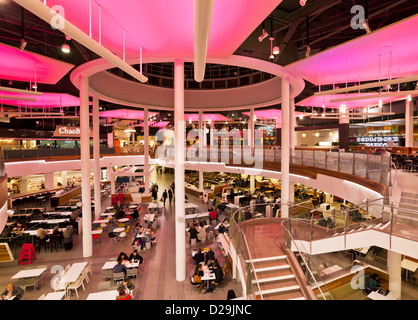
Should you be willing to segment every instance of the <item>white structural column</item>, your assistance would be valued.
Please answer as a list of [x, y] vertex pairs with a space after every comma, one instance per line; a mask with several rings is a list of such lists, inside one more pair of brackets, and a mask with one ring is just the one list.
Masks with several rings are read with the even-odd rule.
[[185, 143], [184, 120], [184, 61], [180, 59], [176, 59], [174, 63], [174, 94], [175, 146], [175, 224], [176, 258], [176, 281], [184, 281], [186, 277], [186, 268], [185, 245], [186, 240], [185, 233], [185, 189], [184, 185], [185, 169]]
[[199, 190], [202, 191], [204, 190], [204, 183], [203, 172], [204, 174], [203, 170], [199, 170]]
[[[111, 130], [107, 135], [107, 140], [108, 148], [113, 148], [114, 146], [114, 127], [112, 126], [110, 126]], [[110, 124], [112, 122], [111, 118], [108, 118], [107, 122]]]
[[409, 102], [407, 98], [405, 101], [405, 147], [413, 147], [414, 145], [413, 139], [414, 129], [414, 118], [413, 120], [414, 114], [414, 103], [416, 102], [410, 101]]
[[203, 157], [203, 152], [204, 140], [203, 135], [204, 137], [203, 120], [203, 113], [200, 109], [199, 114], [198, 129], [199, 141], [198, 139], [199, 156], [199, 161], [202, 161]]
[[253, 195], [255, 191], [255, 177], [254, 175], [250, 175], [250, 193]]
[[149, 115], [148, 108], [145, 108], [144, 111], [144, 175], [145, 191], [145, 195], [149, 195], [150, 193], [149, 188], [150, 184], [149, 165]]
[[99, 218], [101, 211], [101, 178], [100, 155], [100, 134], [99, 111], [99, 98], [95, 96], [93, 98], [93, 115], [92, 119], [93, 123], [93, 161], [94, 183], [94, 188], [95, 210], [95, 218]]
[[83, 234], [82, 238], [83, 246], [83, 257], [88, 257], [92, 256], [92, 239], [91, 200], [90, 169], [90, 144], [89, 121], [89, 81], [88, 77], [81, 75], [80, 78], [80, 132], [81, 156], [82, 198], [82, 226]]
[[400, 299], [401, 295], [401, 285], [402, 281], [401, 274], [401, 262], [402, 258], [400, 253], [399, 255], [399, 253], [389, 250], [387, 252], [387, 260], [389, 279], [389, 291], [394, 294], [394, 295], [400, 297], [397, 299]]
[[[295, 147], [296, 141], [296, 130], [295, 132], [296, 124], [295, 110], [294, 97], [290, 98], [290, 104], [289, 115], [290, 119], [289, 134], [289, 142], [290, 150], [291, 154], [290, 155], [290, 159]], [[290, 183], [289, 197], [289, 201], [293, 203], [294, 201], [294, 183]]]
[[254, 142], [255, 136], [254, 113], [254, 108], [251, 108], [250, 111], [250, 117], [248, 127], [248, 145], [250, 148], [251, 152], [251, 156], [255, 155], [254, 154]]
[[51, 190], [54, 189], [54, 173], [52, 172], [48, 172], [50, 173], [45, 173], [45, 186], [47, 190]]
[[67, 174], [67, 171], [61, 171], [61, 176], [60, 174], [62, 186], [65, 187], [67, 186], [67, 180], [68, 182], [67, 176], [68, 178]]
[[281, 218], [288, 218], [289, 209], [288, 205], [289, 201], [290, 183], [289, 173], [290, 173], [289, 167], [290, 163], [290, 129], [289, 131], [290, 125], [289, 109], [290, 103], [289, 99], [290, 93], [290, 83], [288, 77], [283, 77], [281, 83], [282, 104], [281, 105], [282, 120], [281, 127]]

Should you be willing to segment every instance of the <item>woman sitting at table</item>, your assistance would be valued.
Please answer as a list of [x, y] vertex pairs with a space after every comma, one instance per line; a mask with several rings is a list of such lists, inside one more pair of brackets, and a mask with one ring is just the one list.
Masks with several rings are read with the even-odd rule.
[[202, 287], [204, 283], [201, 279], [204, 275], [203, 267], [202, 264], [197, 264], [195, 268], [195, 270], [191, 280], [193, 284], [198, 285], [199, 285], [198, 289], [200, 293]]
[[208, 252], [206, 252], [205, 257], [205, 264], [207, 264], [208, 266], [209, 261], [212, 261], [210, 260], [215, 259], [215, 254], [212, 249], [213, 248], [209, 248]]
[[71, 225], [67, 225], [66, 229], [63, 233], [64, 243], [64, 247], [65, 251], [68, 251], [72, 249], [73, 245], [73, 237], [72, 233], [73, 233], [72, 227]]
[[138, 260], [141, 265], [143, 262], [143, 257], [140, 255], [139, 254], [137, 250], [135, 248], [132, 253], [131, 253], [129, 257], [129, 261], [134, 261]]
[[129, 294], [125, 292], [125, 289], [121, 289], [120, 291], [119, 289], [119, 294], [116, 298], [116, 300], [132, 300], [132, 296]]
[[117, 201], [117, 202], [114, 207], [115, 213], [116, 211], [115, 215], [116, 219], [120, 219], [124, 217], [125, 216], [125, 212], [123, 211], [123, 207], [120, 201]]
[[207, 233], [206, 232], [206, 228], [201, 226], [198, 230], [197, 239], [200, 243], [201, 242], [206, 240]]
[[1, 299], [3, 300], [7, 300], [12, 298], [13, 297], [14, 297], [13, 300], [20, 300], [23, 296], [24, 292], [22, 288], [18, 286], [16, 286], [12, 283], [9, 283], [6, 288], [6, 289], [1, 295]]
[[123, 263], [130, 260], [129, 258], [125, 252], [120, 252], [120, 254], [118, 256], [117, 260], [121, 260]]
[[223, 222], [221, 222], [219, 228], [218, 227], [218, 232], [223, 234], [226, 230], [226, 228]]

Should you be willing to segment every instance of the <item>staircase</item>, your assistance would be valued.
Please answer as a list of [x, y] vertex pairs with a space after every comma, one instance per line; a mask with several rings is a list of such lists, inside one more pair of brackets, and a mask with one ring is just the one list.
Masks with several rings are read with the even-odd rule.
[[[253, 285], [258, 282], [261, 292], [257, 290], [256, 295], [262, 295], [264, 300], [305, 300], [304, 296], [289, 263], [286, 255], [279, 255], [281, 256], [268, 257], [255, 259], [252, 261], [254, 266], [254, 271], [257, 277], [257, 280], [253, 280]], [[246, 263], [251, 263], [247, 259]]]
[[[406, 192], [402, 191], [400, 200], [399, 205], [398, 216], [400, 217], [404, 217], [412, 220], [418, 222], [418, 194]], [[411, 211], [415, 211], [416, 212], [411, 212]], [[407, 210], [402, 210], [405, 209]]]

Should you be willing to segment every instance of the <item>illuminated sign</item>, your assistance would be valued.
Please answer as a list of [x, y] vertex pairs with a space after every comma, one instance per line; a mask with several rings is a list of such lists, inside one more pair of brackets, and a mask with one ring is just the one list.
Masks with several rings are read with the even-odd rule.
[[[57, 137], [80, 137], [80, 135], [81, 131], [79, 127], [63, 126], [56, 126], [56, 128], [54, 132], [53, 131], [53, 136]], [[92, 137], [92, 131], [93, 130], [89, 129], [90, 137]]]
[[371, 134], [386, 133], [392, 133], [392, 130], [369, 130], [369, 132], [367, 133]]
[[364, 137], [357, 137], [357, 141], [358, 143], [366, 146], [377, 147], [387, 147], [389, 142], [395, 146], [399, 146], [399, 137], [397, 136], [366, 136]]

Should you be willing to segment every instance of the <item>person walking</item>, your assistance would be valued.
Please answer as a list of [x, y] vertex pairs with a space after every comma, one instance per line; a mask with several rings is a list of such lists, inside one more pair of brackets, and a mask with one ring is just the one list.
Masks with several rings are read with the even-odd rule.
[[168, 194], [170, 206], [171, 206], [173, 197], [173, 193], [171, 189], [169, 189]]
[[168, 196], [167, 190], [165, 189], [162, 195], [164, 204], [164, 207], [166, 205], [166, 201]]

